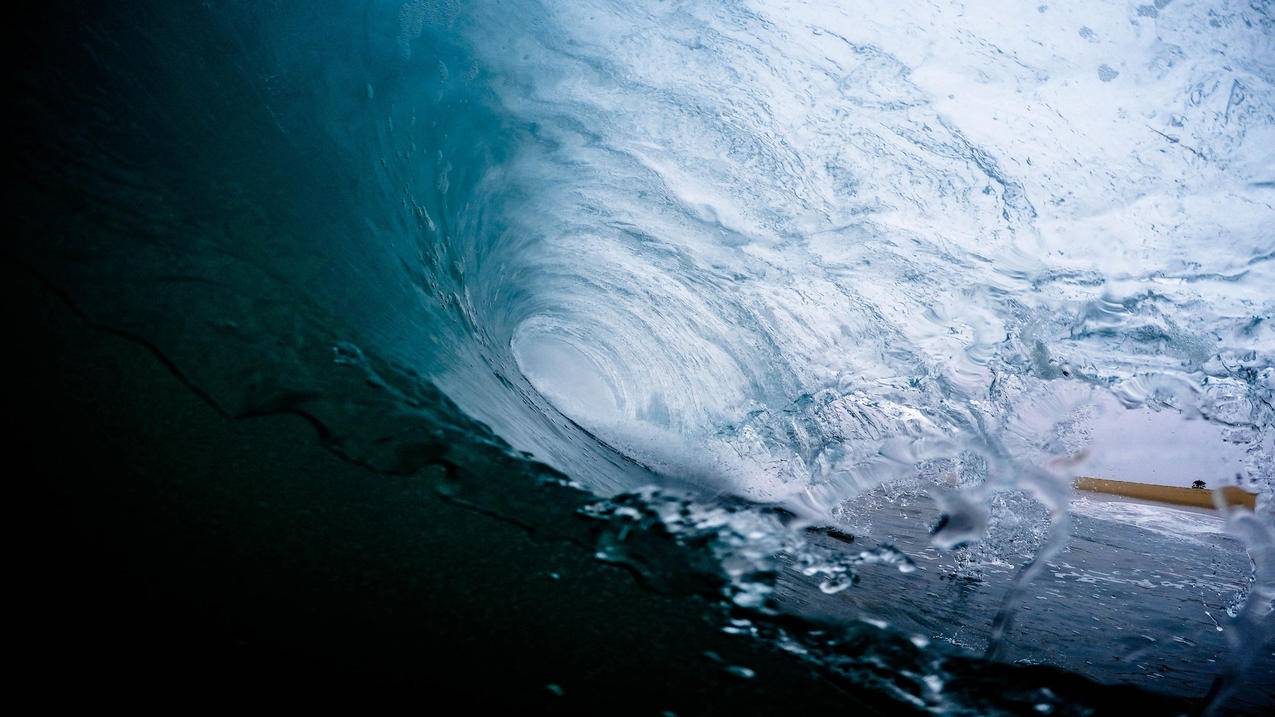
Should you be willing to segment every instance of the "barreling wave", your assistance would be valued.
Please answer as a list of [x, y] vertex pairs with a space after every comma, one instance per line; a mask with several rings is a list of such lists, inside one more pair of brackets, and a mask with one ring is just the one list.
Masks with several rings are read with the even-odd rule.
[[[861, 9], [794, 3], [412, 2], [231, 4], [198, 12], [153, 6], [133, 19], [94, 18], [103, 27], [141, 40], [117, 45], [70, 97], [60, 87], [30, 87], [39, 127], [28, 134], [66, 164], [28, 170], [85, 188], [75, 211], [56, 212], [54, 240], [17, 253], [103, 321], [148, 339], [232, 414], [289, 408], [314, 417], [336, 450], [389, 470], [444, 460], [469, 484], [501, 481], [490, 466], [541, 462], [603, 497], [651, 486], [747, 497], [824, 523], [864, 490], [929, 472], [966, 491], [946, 497], [948, 513], [971, 512], [1006, 487], [1031, 491], [1062, 527], [1068, 478], [1082, 467], [1095, 404], [1168, 412], [1213, 424], [1215, 441], [1243, 454], [1236, 479], [1262, 496], [1250, 540], [1269, 551], [1275, 447], [1275, 76], [1269, 7], [1226, 2], [1127, 17], [1094, 7], [934, 10], [921, 26], [906, 3]], [[732, 535], [770, 534], [783, 522], [760, 515]], [[37, 180], [24, 196], [32, 206], [53, 206]], [[950, 545], [977, 538], [978, 518], [964, 524]], [[105, 227], [112, 241], [68, 240]], [[851, 567], [833, 562], [824, 571], [835, 581]], [[1259, 609], [1271, 581], [1256, 580]], [[767, 550], [798, 549], [767, 537]], [[227, 59], [192, 73], [207, 56]], [[478, 491], [498, 502], [497, 484]]]
[[[1190, 19], [1158, 22], [1159, 45], [1145, 49], [1118, 35], [1099, 51], [1064, 21], [1037, 28], [1050, 51], [1031, 55], [984, 18], [940, 18], [934, 36], [951, 24], [982, 40], [951, 40], [937, 60], [918, 62], [881, 16], [878, 28], [854, 30], [859, 18], [797, 8], [781, 13], [741, 2], [710, 8], [627, 9], [604, 3], [450, 9], [446, 4], [410, 3], [402, 9], [401, 59], [439, 91], [483, 98], [510, 138], [506, 156], [477, 158], [430, 146], [411, 125], [422, 122], [389, 90], [379, 157], [410, 156], [419, 183], [405, 199], [425, 221], [418, 241], [449, 256], [428, 259], [427, 288], [454, 300], [502, 387], [481, 391], [479, 373], [445, 365], [439, 386], [504, 437], [602, 491], [633, 487], [624, 477], [579, 470], [544, 424], [574, 435], [581, 431], [659, 473], [767, 500], [800, 499], [820, 511], [921, 461], [976, 449], [1015, 472], [1079, 452], [1063, 438], [1095, 391], [1110, 393], [1127, 408], [1166, 409], [1221, 425], [1219, 437], [1248, 451], [1241, 479], [1255, 489], [1270, 484], [1272, 368], [1270, 190], [1268, 28], [1241, 31], [1238, 18], [1222, 26], [1247, 48], [1228, 60], [1232, 88], [1215, 85], [1224, 61], [1210, 56]], [[1179, 110], [1124, 105], [1082, 62], [1105, 52], [1152, 88], [1183, 89]], [[1015, 85], [1023, 118], [963, 117], [986, 98], [966, 62], [984, 58], [993, 46], [1017, 59], [992, 66]], [[469, 55], [419, 58], [440, 43], [436, 33], [465, 39]], [[432, 137], [469, 140], [442, 127]], [[1044, 141], [1070, 132], [1076, 142]], [[504, 392], [532, 411], [514, 410]]]

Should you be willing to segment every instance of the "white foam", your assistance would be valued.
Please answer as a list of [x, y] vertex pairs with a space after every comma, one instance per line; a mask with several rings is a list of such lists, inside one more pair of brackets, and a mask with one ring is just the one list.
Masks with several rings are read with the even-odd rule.
[[1165, 536], [1186, 540], [1197, 539], [1204, 536], [1225, 534], [1226, 521], [1221, 514], [1192, 511], [1154, 504], [1084, 498], [1076, 498], [1071, 504], [1071, 511], [1076, 514], [1100, 520], [1129, 524]]

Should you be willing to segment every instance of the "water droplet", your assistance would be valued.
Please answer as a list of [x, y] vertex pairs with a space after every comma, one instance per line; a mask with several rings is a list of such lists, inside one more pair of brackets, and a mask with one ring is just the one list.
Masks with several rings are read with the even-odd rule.
[[852, 577], [846, 573], [842, 573], [829, 578], [820, 584], [819, 589], [826, 594], [834, 594], [845, 590], [851, 586], [853, 582]]
[[942, 549], [949, 550], [978, 542], [986, 532], [987, 524], [987, 514], [985, 508], [958, 494], [952, 493], [942, 493], [935, 496], [943, 512], [931, 532], [931, 543]]

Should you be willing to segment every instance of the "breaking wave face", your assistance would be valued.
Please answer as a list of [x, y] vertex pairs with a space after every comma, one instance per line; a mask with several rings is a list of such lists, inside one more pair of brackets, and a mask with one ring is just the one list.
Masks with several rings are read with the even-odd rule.
[[[1071, 478], [1093, 465], [1092, 436], [1148, 411], [1199, 424], [1197, 454], [1233, 456], [1209, 483], [1238, 481], [1261, 496], [1249, 539], [1270, 551], [1275, 432], [1275, 19], [1266, 3], [1161, 1], [1117, 10], [1094, 3], [941, 6], [901, 2], [413, 2], [238, 4], [190, 11], [158, 5], [97, 23], [133, 42], [101, 43], [80, 96], [47, 99], [57, 88], [31, 89], [41, 121], [62, 128], [53, 155], [84, 196], [56, 219], [64, 235], [118, 228], [119, 241], [75, 244], [58, 238], [18, 251], [102, 320], [147, 338], [220, 404], [238, 414], [300, 406], [319, 419], [338, 451], [393, 469], [442, 459], [479, 484], [512, 479], [467, 457], [489, 449], [548, 465], [602, 497], [654, 486], [743, 497], [828, 523], [873, 487], [919, 475], [964, 492], [940, 495], [954, 535], [935, 541], [953, 546], [979, 537], [979, 505], [1004, 488], [1028, 490], [1061, 525]], [[367, 406], [390, 406], [427, 426], [397, 433]], [[362, 367], [358, 382], [330, 378], [331, 367]], [[51, 205], [38, 187], [22, 190], [29, 207]], [[1257, 579], [1259, 609], [1274, 587]]]
[[[602, 492], [633, 488], [634, 473], [582, 465], [580, 444], [596, 441], [658, 474], [764, 500], [800, 502], [818, 513], [923, 461], [974, 451], [989, 459], [993, 478], [1015, 483], [1028, 474], [1075, 473], [1095, 411], [1113, 397], [1126, 409], [1166, 411], [1219, 426], [1201, 452], [1236, 446], [1245, 454], [1223, 479], [1261, 488], [1271, 483], [1275, 270], [1271, 18], [1242, 4], [1113, 13], [1080, 7], [918, 11], [904, 4], [859, 8], [744, 2], [700, 7], [686, 4], [534, 3], [464, 8], [435, 2], [403, 5], [395, 86], [369, 85], [367, 108], [380, 117], [374, 154], [391, 162], [384, 194], [402, 200], [417, 221], [403, 235], [423, 248], [425, 291], [453, 307], [456, 338], [484, 360], [443, 362], [433, 373], [447, 394], [514, 444]], [[481, 106], [501, 130], [502, 155], [474, 152], [473, 106]], [[451, 56], [436, 51], [443, 41], [463, 43]]]
[[[1272, 300], [1271, 20], [1239, 6], [1154, 13], [1138, 22], [1071, 9], [1022, 8], [1019, 15], [929, 10], [923, 24], [907, 6], [863, 10], [739, 3], [700, 8], [669, 3], [640, 9], [606, 4], [535, 4], [465, 9], [421, 2], [403, 7], [398, 91], [426, 86], [449, 116], [455, 103], [481, 103], [511, 138], [503, 157], [480, 156], [435, 114], [371, 83], [367, 103], [382, 118], [375, 153], [418, 182], [386, 185], [418, 218], [428, 293], [452, 303], [463, 339], [477, 339], [482, 365], [450, 360], [436, 372], [443, 390], [508, 440], [602, 491], [632, 488], [629, 476], [577, 466], [579, 430], [654, 471], [766, 500], [801, 500], [820, 511], [921, 461], [974, 449], [996, 459], [1006, 477], [1076, 454], [1095, 393], [1110, 394], [1126, 407], [1167, 410], [1224, 427], [1215, 437], [1247, 450], [1241, 480], [1263, 487], [1271, 478]], [[436, 56], [439, 38], [464, 38], [460, 55]]]

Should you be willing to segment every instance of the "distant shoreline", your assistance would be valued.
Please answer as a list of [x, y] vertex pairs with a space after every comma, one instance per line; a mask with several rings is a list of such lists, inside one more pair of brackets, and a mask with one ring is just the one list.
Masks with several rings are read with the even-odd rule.
[[1178, 487], [1089, 477], [1080, 477], [1075, 479], [1074, 486], [1079, 491], [1113, 495], [1161, 503], [1209, 509], [1216, 509], [1219, 498], [1225, 505], [1246, 507], [1255, 510], [1256, 495], [1234, 486], [1227, 486], [1216, 490]]

